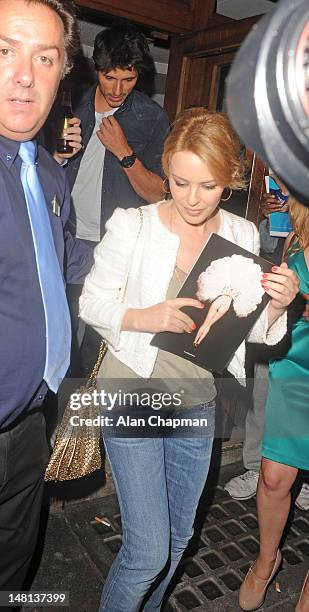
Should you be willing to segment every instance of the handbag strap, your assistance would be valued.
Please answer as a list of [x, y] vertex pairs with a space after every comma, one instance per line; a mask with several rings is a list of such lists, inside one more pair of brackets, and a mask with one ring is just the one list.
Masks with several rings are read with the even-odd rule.
[[[136, 237], [135, 244], [136, 246], [136, 244], [141, 233], [141, 232], [143, 225], [143, 213], [141, 208], [140, 206], [137, 210], [139, 211], [140, 218], [140, 222], [138, 232]], [[127, 292], [128, 281], [129, 277], [130, 268], [129, 266], [127, 273], [125, 283], [121, 300], [121, 303], [123, 303]], [[133, 249], [131, 261], [132, 261], [133, 257], [134, 249]]]
[[[102, 339], [100, 344], [98, 357], [96, 362], [90, 375], [86, 383], [85, 387], [88, 388], [94, 385], [97, 378], [100, 367], [104, 357], [108, 349], [108, 345], [105, 339]], [[143, 213], [141, 207], [138, 208], [140, 219], [139, 229], [136, 238], [136, 244], [141, 232], [143, 225]], [[128, 268], [123, 294], [121, 299], [121, 303], [123, 303], [126, 295], [128, 283], [129, 274], [129, 270]]]
[[102, 339], [100, 343], [99, 352], [97, 360], [89, 377], [85, 385], [87, 389], [94, 385], [97, 378], [100, 367], [104, 357], [108, 349], [108, 345], [105, 339]]

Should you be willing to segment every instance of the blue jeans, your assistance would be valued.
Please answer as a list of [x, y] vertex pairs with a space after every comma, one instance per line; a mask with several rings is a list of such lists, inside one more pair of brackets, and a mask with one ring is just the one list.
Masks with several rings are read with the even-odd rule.
[[[193, 532], [193, 527], [197, 506], [206, 481], [211, 457], [215, 420], [215, 403], [211, 402], [187, 410], [181, 415], [185, 417], [205, 417], [208, 421], [207, 431], [196, 437], [142, 438], [105, 438], [105, 446], [111, 467], [119, 502], [122, 520], [123, 536], [122, 546], [109, 572], [102, 594], [100, 612], [137, 612], [141, 609], [148, 612], [160, 610], [165, 592]], [[161, 583], [154, 590], [142, 609], [141, 606], [153, 582], [163, 570]]]

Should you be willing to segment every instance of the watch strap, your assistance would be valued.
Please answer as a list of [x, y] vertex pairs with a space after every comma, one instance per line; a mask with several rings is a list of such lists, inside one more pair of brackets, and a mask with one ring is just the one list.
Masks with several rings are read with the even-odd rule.
[[130, 168], [134, 163], [137, 157], [134, 152], [131, 155], [123, 157], [120, 161], [120, 165], [124, 168]]

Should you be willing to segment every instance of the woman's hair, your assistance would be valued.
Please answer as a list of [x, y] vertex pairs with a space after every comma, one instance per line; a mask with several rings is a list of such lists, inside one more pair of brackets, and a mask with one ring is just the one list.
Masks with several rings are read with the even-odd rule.
[[118, 69], [129, 70], [135, 68], [140, 76], [143, 73], [153, 71], [153, 63], [146, 37], [136, 27], [120, 24], [103, 30], [97, 34], [94, 44], [93, 58], [95, 65], [95, 69], [106, 74], [114, 69]]
[[182, 151], [190, 151], [206, 162], [212, 174], [218, 185], [232, 189], [245, 189], [247, 181], [245, 177], [247, 166], [244, 147], [234, 132], [226, 115], [222, 113], [207, 110], [203, 108], [194, 108], [185, 111], [178, 117], [173, 125], [170, 135], [166, 138], [162, 159], [162, 164], [165, 175], [169, 176], [171, 157], [176, 153]]
[[73, 58], [79, 49], [80, 47], [80, 42], [75, 7], [75, 6], [71, 0], [26, 0], [26, 2], [36, 4], [41, 4], [48, 7], [55, 12], [56, 12], [62, 21], [64, 28], [64, 40], [65, 62], [62, 77], [69, 73], [73, 65]]
[[290, 195], [289, 200], [289, 213], [294, 232], [292, 239], [287, 252], [290, 253], [294, 252], [300, 249], [304, 249], [303, 250], [309, 246], [309, 207], [306, 206], [297, 201], [294, 197]]

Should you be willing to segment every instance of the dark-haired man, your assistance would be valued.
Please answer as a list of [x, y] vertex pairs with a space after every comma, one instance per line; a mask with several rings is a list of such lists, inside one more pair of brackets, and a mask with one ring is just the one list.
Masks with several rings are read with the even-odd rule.
[[0, 549], [0, 590], [13, 591], [21, 588], [36, 544], [43, 489], [43, 477], [49, 454], [42, 404], [48, 388], [56, 392], [69, 364], [70, 344], [70, 320], [64, 288], [63, 267], [66, 259], [66, 278], [72, 282], [79, 282], [90, 267], [92, 252], [76, 242], [64, 228], [69, 213], [70, 199], [64, 171], [34, 139], [46, 119], [55, 98], [60, 80], [68, 71], [72, 62], [76, 29], [76, 20], [72, 3], [68, 0], [1, 0], [0, 23], [0, 264]]
[[[67, 163], [67, 171], [73, 204], [70, 217], [71, 229], [77, 238], [95, 246], [102, 237], [106, 223], [116, 207], [129, 208], [161, 200], [164, 194], [161, 163], [164, 141], [169, 131], [169, 123], [165, 111], [146, 95], [135, 88], [139, 77], [152, 69], [153, 65], [145, 36], [133, 27], [125, 26], [114, 26], [99, 33], [95, 39], [93, 57], [98, 80], [96, 85], [88, 90], [77, 107], [73, 109], [75, 116], [81, 119], [84, 148]], [[78, 302], [80, 287], [73, 285], [68, 287], [73, 326], [73, 374], [84, 374], [95, 359], [98, 340], [91, 336], [96, 333], [89, 330], [88, 339], [84, 340], [83, 351], [85, 371], [79, 369], [81, 358], [77, 348], [83, 337], [83, 330], [77, 320]]]
[[73, 206], [72, 222], [78, 238], [96, 243], [103, 235], [106, 220], [110, 217], [116, 207], [126, 208], [156, 201], [163, 197], [164, 192], [162, 179], [161, 158], [164, 142], [169, 130], [169, 123], [165, 111], [145, 94], [136, 90], [137, 79], [145, 72], [150, 70], [152, 62], [144, 35], [132, 27], [117, 26], [107, 29], [99, 33], [95, 38], [93, 57], [98, 80], [97, 84], [88, 90], [73, 114], [81, 119], [82, 124], [84, 149], [67, 164], [67, 173], [71, 187]]

